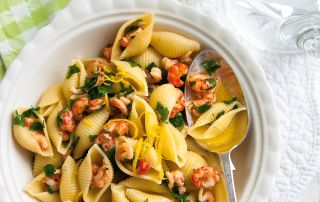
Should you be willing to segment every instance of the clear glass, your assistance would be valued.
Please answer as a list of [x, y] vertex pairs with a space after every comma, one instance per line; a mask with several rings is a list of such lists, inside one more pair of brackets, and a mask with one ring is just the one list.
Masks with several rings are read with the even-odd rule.
[[314, 0], [227, 0], [228, 9], [228, 13], [236, 29], [250, 42], [254, 45], [262, 49], [278, 52], [289, 53], [294, 53], [306, 51], [316, 56], [320, 56], [320, 1]]

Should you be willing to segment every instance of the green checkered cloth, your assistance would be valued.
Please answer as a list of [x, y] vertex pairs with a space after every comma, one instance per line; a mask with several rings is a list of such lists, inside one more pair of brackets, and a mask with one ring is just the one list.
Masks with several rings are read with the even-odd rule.
[[53, 17], [56, 12], [64, 8], [69, 2], [69, 0], [0, 0], [0, 81], [2, 78], [6, 70], [19, 53], [21, 49], [25, 44], [26, 42], [30, 40], [39, 29], [49, 23]]

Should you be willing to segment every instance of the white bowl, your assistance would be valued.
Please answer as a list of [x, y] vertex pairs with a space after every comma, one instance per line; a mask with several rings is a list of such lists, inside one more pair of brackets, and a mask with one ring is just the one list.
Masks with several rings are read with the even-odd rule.
[[40, 30], [37, 34], [24, 48], [11, 66], [1, 84], [0, 95], [0, 128], [1, 134], [0, 139], [1, 159], [0, 172], [4, 182], [2, 194], [6, 193], [8, 201], [34, 201], [21, 190], [32, 178], [32, 154], [21, 148], [14, 140], [11, 131], [12, 112], [16, 107], [35, 105], [41, 94], [46, 88], [63, 80], [65, 70], [71, 59], [79, 57], [83, 58], [97, 56], [106, 44], [113, 41], [119, 25], [128, 19], [145, 12], [152, 11], [156, 13], [155, 19], [156, 29], [174, 30], [195, 39], [201, 43], [203, 48], [209, 48], [214, 49], [224, 57], [233, 68], [245, 92], [252, 116], [252, 123], [249, 135], [240, 147], [235, 150], [232, 155], [235, 166], [237, 170], [234, 172], [237, 195], [240, 201], [244, 202], [251, 201], [261, 201], [267, 197], [273, 184], [275, 171], [278, 166], [278, 137], [276, 113], [269, 89], [262, 69], [253, 62], [246, 52], [232, 36], [229, 32], [220, 27], [214, 20], [199, 13], [191, 8], [181, 5], [174, 1], [168, 0], [97, 0], [93, 1], [85, 0], [74, 0], [70, 5], [56, 16], [51, 24]]

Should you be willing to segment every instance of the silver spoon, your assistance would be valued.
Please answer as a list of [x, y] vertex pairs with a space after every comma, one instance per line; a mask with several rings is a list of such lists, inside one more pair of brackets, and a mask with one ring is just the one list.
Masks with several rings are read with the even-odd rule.
[[[228, 195], [229, 201], [232, 202], [236, 202], [237, 200], [235, 190], [233, 175], [232, 170], [233, 166], [231, 160], [230, 154], [232, 150], [234, 150], [237, 146], [241, 144], [247, 135], [249, 127], [250, 119], [250, 114], [248, 110], [247, 104], [242, 90], [237, 78], [230, 66], [225, 63], [228, 69], [223, 72], [228, 72], [227, 79], [223, 79], [226, 75], [221, 74], [219, 75], [222, 79], [222, 82], [226, 85], [233, 95], [237, 97], [237, 100], [241, 102], [247, 109], [248, 124], [240, 142], [238, 144], [234, 145], [226, 151], [222, 152], [217, 152], [220, 158], [224, 173]], [[203, 61], [211, 60], [215, 60], [215, 61], [223, 59], [222, 57], [218, 55], [215, 51], [211, 50], [204, 50], [197, 55], [193, 61], [189, 69], [187, 77], [201, 73], [206, 71], [202, 65]], [[186, 81], [185, 88], [185, 100], [188, 101], [192, 98], [191, 91]], [[191, 115], [186, 108], [186, 118], [188, 126], [193, 125], [193, 120]], [[199, 144], [201, 147], [210, 152], [214, 152], [204, 145]]]

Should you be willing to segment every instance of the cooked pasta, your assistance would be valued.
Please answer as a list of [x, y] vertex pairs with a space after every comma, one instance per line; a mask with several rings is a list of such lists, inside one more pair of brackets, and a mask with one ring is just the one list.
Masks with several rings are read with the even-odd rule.
[[[23, 148], [35, 153], [32, 173], [34, 177], [24, 190], [32, 197], [40, 201], [130, 202], [209, 201], [205, 198], [210, 196], [213, 201], [223, 202], [228, 200], [223, 173], [218, 155], [207, 151], [199, 145], [216, 152], [222, 152], [242, 139], [238, 133], [245, 131], [248, 120], [245, 104], [242, 97], [235, 97], [234, 92], [227, 84], [219, 68], [223, 63], [222, 59], [204, 61], [204, 71], [196, 74], [188, 74], [189, 68], [194, 59], [194, 52], [200, 51], [200, 44], [196, 41], [176, 33], [161, 30], [154, 32], [154, 13], [147, 13], [125, 22], [118, 31], [113, 44], [102, 49], [103, 56], [86, 59], [75, 59], [70, 62], [63, 82], [52, 86], [44, 92], [37, 105], [28, 109], [18, 108], [13, 115], [13, 136]], [[184, 113], [188, 109], [194, 124], [187, 128]], [[186, 90], [190, 91], [190, 96], [185, 98]]]

